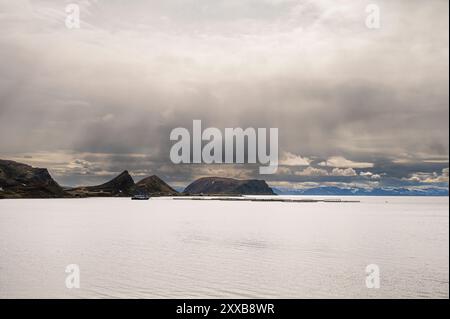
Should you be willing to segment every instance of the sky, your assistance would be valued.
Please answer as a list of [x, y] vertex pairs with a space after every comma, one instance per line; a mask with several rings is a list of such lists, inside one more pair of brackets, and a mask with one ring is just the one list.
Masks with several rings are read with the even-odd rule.
[[[0, 157], [47, 168], [60, 184], [70, 186], [101, 183], [127, 169], [136, 180], [155, 173], [175, 187], [182, 187], [197, 178], [207, 176], [266, 179], [273, 187], [306, 188], [321, 185], [372, 187], [394, 186], [417, 187], [435, 186], [448, 188], [449, 122], [449, 21], [447, 0], [362, 1], [358, 0], [172, 0], [159, 1], [89, 0], [76, 1], [35, 0], [0, 0]], [[278, 174], [259, 176], [258, 165], [176, 165], [170, 162], [170, 131], [177, 127], [191, 128], [194, 119], [202, 120], [204, 127], [279, 128], [279, 164]], [[80, 29], [66, 28], [66, 6], [71, 3], [80, 5]], [[366, 6], [374, 3], [380, 8], [380, 28], [368, 28]]]

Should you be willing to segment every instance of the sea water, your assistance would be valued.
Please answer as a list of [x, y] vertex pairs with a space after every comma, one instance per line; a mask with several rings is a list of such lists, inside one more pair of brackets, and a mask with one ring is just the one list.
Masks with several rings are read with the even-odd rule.
[[[298, 203], [173, 200], [169, 198], [153, 198], [148, 201], [133, 201], [123, 198], [0, 200], [0, 298], [449, 298], [449, 197], [347, 197], [360, 203]], [[77, 265], [79, 272], [79, 288], [67, 286], [67, 278], [73, 274], [65, 272], [68, 265]], [[367, 265], [377, 265], [379, 288], [369, 288]]]

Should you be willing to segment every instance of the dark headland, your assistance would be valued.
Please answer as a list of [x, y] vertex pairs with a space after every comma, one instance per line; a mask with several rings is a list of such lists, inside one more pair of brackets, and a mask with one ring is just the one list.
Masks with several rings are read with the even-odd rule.
[[47, 169], [43, 168], [34, 168], [28, 165], [12, 161], [4, 160], [0, 160], [0, 198], [60, 198], [66, 196], [66, 192], [63, 189], [50, 175]]
[[123, 172], [108, 182], [95, 186], [86, 186], [64, 189], [52, 178], [47, 169], [43, 168], [35, 168], [29, 165], [7, 160], [0, 160], [0, 198], [61, 198], [94, 197], [130, 197], [137, 193], [144, 192], [151, 196], [175, 196], [179, 193], [161, 179], [155, 175], [143, 179], [136, 184], [127, 170]]
[[240, 180], [228, 178], [210, 177], [207, 177], [198, 179], [186, 187], [184, 191], [185, 194], [194, 195], [276, 195], [264, 180]]

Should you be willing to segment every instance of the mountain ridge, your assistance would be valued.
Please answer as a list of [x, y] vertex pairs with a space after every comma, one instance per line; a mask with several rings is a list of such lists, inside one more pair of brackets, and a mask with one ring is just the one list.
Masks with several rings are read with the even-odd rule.
[[91, 197], [130, 197], [139, 192], [145, 192], [151, 196], [176, 196], [180, 194], [160, 178], [154, 175], [144, 178], [136, 184], [127, 169], [105, 183], [93, 186], [82, 186], [70, 188], [60, 186], [51, 176], [46, 168], [36, 168], [26, 164], [13, 161], [0, 159], [0, 199], [13, 198], [68, 198]]
[[272, 188], [263, 180], [242, 180], [219, 177], [205, 177], [198, 179], [191, 183], [183, 190], [176, 190], [156, 175], [148, 176], [135, 183], [127, 169], [107, 182], [94, 186], [83, 186], [71, 188], [61, 187], [52, 177], [46, 168], [36, 168], [29, 165], [9, 160], [0, 160], [0, 199], [5, 198], [63, 198], [86, 197], [130, 197], [137, 193], [146, 193], [151, 196], [205, 195], [272, 195], [335, 196], [449, 196], [448, 188], [434, 186], [432, 185], [420, 188], [394, 187], [360, 188], [356, 187], [321, 186], [304, 189]]

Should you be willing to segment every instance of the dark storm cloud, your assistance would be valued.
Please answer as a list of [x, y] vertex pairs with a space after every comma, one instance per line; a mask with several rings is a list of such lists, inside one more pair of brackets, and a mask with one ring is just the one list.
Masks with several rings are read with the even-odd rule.
[[[278, 127], [280, 134], [280, 156], [287, 152], [311, 158], [313, 167], [334, 155], [353, 161], [374, 163], [371, 173], [388, 175], [401, 180], [417, 172], [440, 173], [448, 164], [448, 71], [448, 32], [448, 1], [380, 1], [382, 27], [378, 30], [369, 30], [364, 23], [366, 18], [365, 5], [359, 1], [294, 1], [288, 0], [234, 1], [80, 1], [82, 22], [80, 30], [69, 30], [64, 25], [64, 3], [60, 1], [0, 1], [0, 157], [33, 156], [33, 163], [46, 165], [66, 184], [100, 181], [125, 169], [132, 170], [138, 177], [155, 172], [174, 182], [184, 183], [201, 175], [214, 174], [259, 177], [254, 167], [176, 166], [169, 162], [169, 132], [177, 126], [191, 128], [193, 119], [202, 119], [204, 127]], [[301, 176], [301, 167], [263, 178], [293, 182], [320, 181], [349, 182], [363, 180], [354, 176]], [[75, 160], [87, 161], [84, 167]]]

